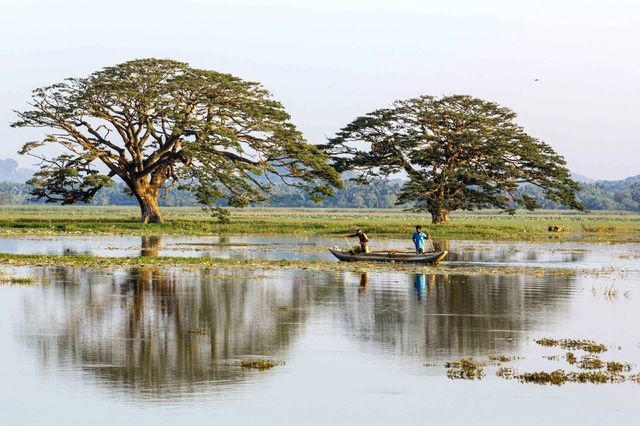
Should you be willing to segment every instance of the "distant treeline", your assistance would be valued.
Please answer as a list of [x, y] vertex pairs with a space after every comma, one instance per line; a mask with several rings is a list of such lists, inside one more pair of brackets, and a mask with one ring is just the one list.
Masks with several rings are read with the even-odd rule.
[[[396, 208], [396, 195], [403, 183], [398, 180], [381, 180], [369, 185], [361, 185], [348, 180], [343, 189], [336, 191], [336, 195], [315, 204], [303, 191], [283, 185], [276, 187], [271, 200], [259, 205], [278, 207], [324, 207], [347, 208]], [[593, 183], [581, 183], [581, 189], [578, 193], [578, 199], [590, 210], [615, 210], [640, 211], [640, 175], [621, 181], [605, 181]], [[0, 204], [9, 204], [16, 205], [38, 203], [31, 200], [28, 184], [12, 182], [0, 182]], [[93, 198], [92, 205], [137, 205], [137, 201], [127, 195], [123, 183], [117, 183], [111, 187], [104, 188]], [[197, 206], [196, 198], [189, 192], [172, 188], [160, 200], [160, 206]], [[561, 205], [544, 199], [536, 187], [525, 185], [520, 189], [525, 193], [536, 197], [543, 209], [561, 209]]]
[[[313, 202], [308, 195], [297, 189], [284, 185], [277, 186], [273, 192], [271, 200], [256, 205], [279, 207], [325, 207], [348, 208], [394, 208], [396, 201], [396, 194], [402, 185], [401, 181], [388, 181], [380, 180], [374, 184], [368, 185], [361, 185], [347, 180], [344, 188], [336, 191], [335, 196], [326, 199], [318, 203]], [[0, 182], [0, 204], [10, 205], [33, 204], [44, 203], [33, 200], [29, 193], [29, 186], [23, 183], [7, 182]], [[138, 205], [136, 199], [128, 196], [123, 183], [119, 182], [112, 186], [101, 189], [93, 198], [91, 205]], [[197, 202], [192, 193], [174, 188], [167, 191], [159, 200], [160, 206], [196, 206]]]

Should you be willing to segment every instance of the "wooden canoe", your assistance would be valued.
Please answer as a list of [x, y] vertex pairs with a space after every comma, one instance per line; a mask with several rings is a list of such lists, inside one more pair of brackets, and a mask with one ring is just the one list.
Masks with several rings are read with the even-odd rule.
[[349, 252], [330, 248], [329, 250], [335, 257], [341, 261], [347, 261], [351, 262], [356, 261], [379, 262], [392, 262], [401, 263], [424, 264], [436, 265], [449, 253], [446, 251], [442, 251], [430, 252], [422, 254], [418, 254], [414, 252], [398, 251], [391, 250], [385, 251], [375, 251], [368, 253], [350, 254]]

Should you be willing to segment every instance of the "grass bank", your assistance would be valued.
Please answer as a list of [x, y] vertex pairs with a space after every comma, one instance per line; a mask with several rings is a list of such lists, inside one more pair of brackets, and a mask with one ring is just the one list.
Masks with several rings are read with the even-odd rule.
[[[246, 235], [250, 234], [271, 235], [291, 234], [296, 235], [339, 235], [361, 228], [374, 237], [408, 237], [416, 224], [429, 225], [428, 216], [397, 210], [336, 209], [290, 209], [256, 208], [233, 211], [230, 224], [220, 224], [216, 219], [206, 215], [198, 208], [163, 208], [166, 223], [141, 225], [137, 207], [19, 206], [3, 206], [0, 215], [0, 235], [56, 235], [63, 234], [96, 235], [104, 234], [157, 235], [171, 234], [188, 235]], [[514, 216], [489, 211], [471, 214], [467, 213], [452, 214], [451, 224], [427, 227], [435, 239], [521, 240], [578, 239], [588, 241], [609, 241], [613, 242], [640, 241], [640, 214], [609, 212], [587, 214], [561, 211], [541, 211], [533, 213], [519, 213]], [[547, 228], [550, 224], [565, 228], [564, 233], [548, 233]]]
[[525, 274], [541, 278], [545, 276], [572, 276], [576, 274], [595, 274], [599, 275], [620, 272], [614, 268], [608, 269], [539, 268], [506, 266], [502, 267], [470, 266], [450, 266], [443, 264], [436, 266], [426, 266], [413, 264], [346, 262], [311, 260], [264, 260], [250, 259], [244, 260], [201, 257], [103, 257], [84, 255], [73, 256], [51, 255], [29, 255], [0, 253], [0, 266], [9, 267], [29, 266], [34, 267], [65, 267], [103, 269], [108, 270], [133, 267], [148, 268], [214, 268], [218, 270], [235, 270], [278, 271], [286, 269], [298, 269], [324, 271], [379, 272], [393, 271], [438, 274], [474, 275], [479, 274]]

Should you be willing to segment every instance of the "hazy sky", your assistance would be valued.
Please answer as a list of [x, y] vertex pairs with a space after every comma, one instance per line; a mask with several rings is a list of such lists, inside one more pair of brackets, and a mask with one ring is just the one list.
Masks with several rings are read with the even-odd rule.
[[[567, 160], [572, 171], [595, 178], [616, 179], [640, 173], [640, 0], [435, 1], [415, 0], [222, 1], [208, 0], [141, 1], [0, 0], [0, 158], [18, 157], [16, 151], [34, 132], [7, 127], [15, 117], [12, 110], [25, 108], [32, 89], [73, 76], [82, 77], [99, 68], [135, 58], [151, 57], [179, 59], [194, 66], [232, 73], [243, 78], [262, 82], [285, 106], [310, 142], [319, 143], [358, 115], [390, 104], [393, 100], [425, 94], [468, 94], [504, 104], [515, 110], [527, 131], [555, 147]], [[30, 158], [21, 158], [21, 165], [31, 165]]]

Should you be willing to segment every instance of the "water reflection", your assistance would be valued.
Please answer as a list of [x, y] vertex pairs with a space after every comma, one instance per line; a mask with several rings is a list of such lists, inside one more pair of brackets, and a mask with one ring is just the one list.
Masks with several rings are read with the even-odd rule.
[[242, 381], [245, 375], [236, 362], [245, 356], [281, 356], [305, 319], [305, 311], [299, 308], [307, 300], [308, 278], [296, 276], [288, 279], [285, 288], [276, 283], [266, 283], [257, 272], [228, 276], [213, 270], [201, 270], [190, 272], [152, 268], [135, 268], [110, 276], [93, 272], [88, 276], [76, 269], [58, 268], [41, 271], [51, 280], [50, 289], [43, 289], [48, 303], [39, 298], [30, 299], [25, 306], [23, 321], [25, 340], [40, 353], [41, 362], [54, 370], [61, 365], [73, 364], [111, 386], [153, 396], [176, 395], [193, 390], [193, 386], [210, 382], [226, 383]]
[[[113, 257], [128, 256], [166, 256], [213, 257], [239, 259], [292, 259], [337, 261], [326, 248], [342, 244], [334, 238], [312, 237], [234, 236], [191, 237], [166, 235], [161, 238], [157, 236], [95, 236], [88, 237], [70, 236], [43, 237], [39, 238], [11, 237], [0, 238], [0, 252], [20, 254], [44, 254], [61, 255], [82, 254]], [[445, 261], [452, 265], [456, 262], [495, 263], [544, 267], [557, 266], [582, 268], [609, 266], [613, 260], [622, 266], [637, 267], [637, 263], [627, 257], [628, 253], [640, 251], [640, 244], [622, 244], [618, 245], [569, 243], [541, 243], [444, 240], [434, 242], [438, 250], [448, 250], [449, 254]], [[375, 248], [382, 250], [408, 249], [409, 239], [375, 239]]]
[[[342, 310], [340, 323], [349, 333], [381, 350], [402, 355], [419, 355], [429, 359], [459, 354], [487, 354], [499, 351], [512, 351], [522, 343], [520, 337], [542, 320], [547, 321], [566, 314], [569, 298], [575, 287], [575, 276], [555, 276], [540, 278], [529, 275], [467, 275], [397, 274], [378, 274], [367, 288], [366, 298], [362, 295], [360, 285], [356, 308]], [[347, 289], [355, 280], [353, 274], [345, 273], [340, 278]], [[349, 292], [345, 296], [349, 302]]]
[[162, 240], [160, 236], [142, 236], [141, 245], [141, 249], [140, 256], [157, 257], [160, 250]]
[[37, 269], [38, 273], [50, 280], [50, 285], [35, 292], [27, 293], [20, 323], [22, 339], [35, 350], [45, 368], [79, 370], [112, 389], [133, 391], [137, 395], [167, 398], [180, 397], [201, 388], [211, 389], [220, 384], [228, 385], [245, 381], [248, 374], [239, 368], [239, 360], [249, 356], [274, 357], [289, 360], [291, 343], [310, 322], [344, 335], [366, 351], [389, 353], [432, 360], [440, 357], [510, 351], [523, 343], [522, 337], [541, 320], [564, 315], [574, 284], [573, 277], [565, 276], [542, 279], [516, 275], [452, 276], [430, 274], [321, 272], [313, 271], [219, 271], [212, 269], [183, 270], [179, 269], [137, 268], [109, 272], [61, 267]]
[[422, 302], [426, 300], [427, 292], [431, 290], [435, 286], [436, 278], [435, 274], [415, 274], [414, 286], [416, 301], [418, 302]]

